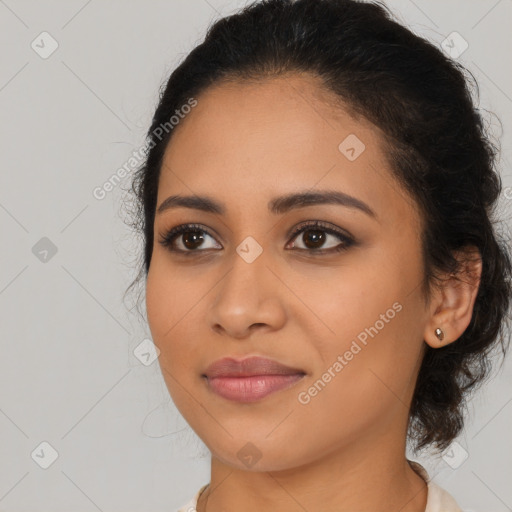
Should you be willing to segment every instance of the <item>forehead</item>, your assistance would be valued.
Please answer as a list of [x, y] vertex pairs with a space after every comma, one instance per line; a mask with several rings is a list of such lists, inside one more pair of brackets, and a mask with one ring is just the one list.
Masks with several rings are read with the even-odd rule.
[[[172, 146], [180, 146], [177, 152], [188, 150], [193, 146], [198, 157], [208, 152], [220, 153], [236, 157], [249, 152], [283, 157], [286, 150], [292, 150], [297, 155], [308, 150], [312, 153], [328, 148], [336, 154], [338, 150], [338, 140], [346, 134], [357, 132], [369, 145], [381, 146], [378, 128], [361, 117], [356, 119], [349, 112], [349, 106], [333, 93], [327, 90], [318, 77], [303, 73], [256, 80], [222, 82], [209, 88], [197, 98], [198, 104], [174, 131], [169, 148], [174, 153]], [[319, 144], [323, 139], [326, 144]]]
[[[208, 89], [197, 98], [198, 104], [176, 127], [164, 156], [158, 195], [158, 204], [170, 194], [189, 194], [210, 195], [213, 190], [219, 199], [235, 212], [249, 209], [257, 203], [266, 208], [267, 199], [278, 194], [313, 188], [332, 188], [359, 197], [377, 211], [384, 209], [391, 203], [395, 205], [397, 218], [409, 213], [410, 201], [393, 177], [385, 154], [384, 140], [380, 129], [362, 117], [355, 118], [331, 92], [323, 88], [318, 78], [305, 74], [253, 81], [222, 83]], [[356, 158], [351, 154], [346, 154], [347, 146], [354, 146]]]

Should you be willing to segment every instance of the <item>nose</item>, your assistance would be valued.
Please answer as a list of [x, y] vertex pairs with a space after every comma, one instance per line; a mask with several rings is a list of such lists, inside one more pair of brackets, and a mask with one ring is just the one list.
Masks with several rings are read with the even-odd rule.
[[282, 328], [286, 319], [286, 312], [279, 286], [275, 285], [279, 282], [274, 273], [267, 265], [264, 253], [250, 263], [237, 254], [234, 255], [232, 267], [226, 273], [216, 288], [216, 293], [212, 294], [212, 301], [208, 309], [207, 320], [213, 330], [220, 334], [237, 339], [244, 339], [249, 337], [253, 331], [262, 329], [272, 331]]

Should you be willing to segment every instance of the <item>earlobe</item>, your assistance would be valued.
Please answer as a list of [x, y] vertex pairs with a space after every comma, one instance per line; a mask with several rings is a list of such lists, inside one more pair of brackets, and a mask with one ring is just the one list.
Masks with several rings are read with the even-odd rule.
[[424, 336], [424, 340], [430, 347], [435, 348], [439, 348], [448, 344], [455, 340], [446, 337], [445, 332], [442, 327], [438, 327], [434, 329], [431, 328], [430, 331], [425, 331]]
[[424, 333], [424, 341], [433, 348], [439, 348], [455, 341], [462, 335], [470, 323], [473, 314], [473, 310], [480, 283], [482, 268], [482, 261], [478, 249], [472, 247], [462, 251], [458, 251], [456, 257], [461, 263], [461, 267], [458, 273], [447, 276], [436, 291], [431, 305], [433, 310]]

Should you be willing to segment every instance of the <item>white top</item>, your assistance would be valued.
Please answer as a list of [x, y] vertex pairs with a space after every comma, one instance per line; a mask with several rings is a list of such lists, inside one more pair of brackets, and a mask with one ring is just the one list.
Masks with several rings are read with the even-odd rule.
[[[454, 499], [448, 492], [430, 480], [430, 478], [424, 467], [418, 463], [413, 461], [408, 461], [411, 466], [427, 483], [428, 491], [425, 512], [463, 512]], [[196, 507], [199, 497], [203, 491], [207, 488], [209, 484], [204, 484], [199, 490], [193, 498], [176, 512], [197, 512]]]

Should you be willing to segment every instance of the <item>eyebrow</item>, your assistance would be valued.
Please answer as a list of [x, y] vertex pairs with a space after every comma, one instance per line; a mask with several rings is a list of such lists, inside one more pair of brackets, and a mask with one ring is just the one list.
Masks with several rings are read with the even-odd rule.
[[[363, 201], [340, 191], [325, 190], [312, 192], [308, 191], [293, 193], [273, 198], [269, 201], [268, 206], [269, 212], [276, 215], [283, 214], [292, 210], [314, 205], [331, 204], [339, 205], [360, 210], [376, 220], [377, 214]], [[223, 204], [208, 196], [188, 196], [172, 195], [163, 201], [157, 209], [157, 214], [161, 214], [165, 211], [176, 208], [187, 208], [194, 209], [210, 213], [222, 215], [226, 214], [226, 209]]]

